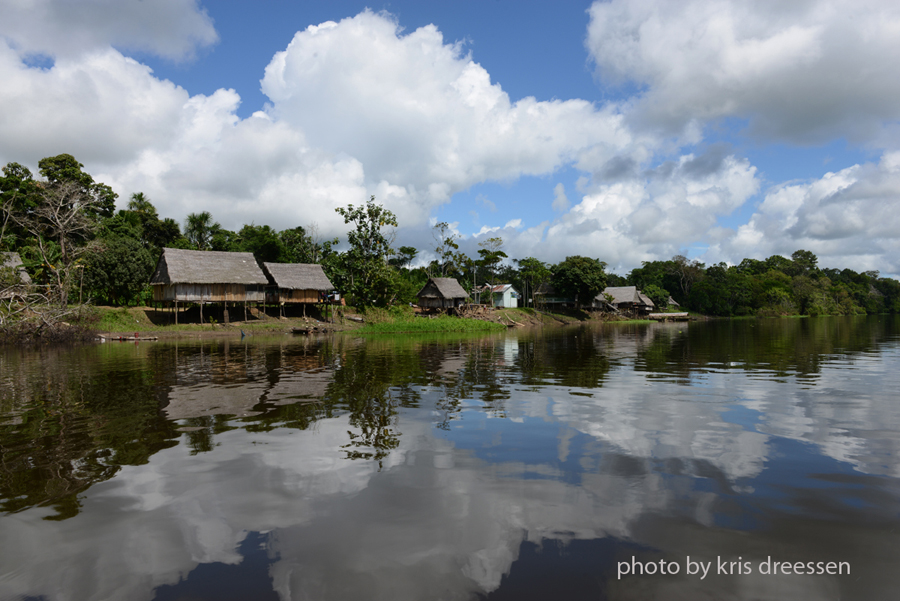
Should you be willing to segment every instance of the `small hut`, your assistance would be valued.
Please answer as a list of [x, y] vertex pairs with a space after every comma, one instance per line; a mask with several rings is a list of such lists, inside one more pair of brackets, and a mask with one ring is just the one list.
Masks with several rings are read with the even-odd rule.
[[274, 284], [275, 293], [270, 295], [270, 301], [280, 303], [318, 303], [323, 302], [323, 293], [331, 292], [335, 288], [325, 274], [321, 265], [315, 264], [297, 264], [263, 263], [263, 269]]
[[520, 296], [517, 290], [510, 284], [499, 284], [492, 286], [488, 284], [479, 289], [482, 296], [482, 302], [487, 302], [492, 303], [494, 307], [501, 308], [517, 308]]
[[273, 283], [267, 292], [267, 303], [280, 305], [289, 304], [304, 304], [305, 315], [305, 304], [315, 304], [325, 302], [327, 293], [335, 289], [323, 271], [322, 266], [317, 264], [297, 264], [263, 263], [263, 270]]
[[201, 305], [201, 318], [203, 303], [224, 303], [227, 311], [228, 303], [244, 303], [246, 314], [246, 303], [252, 302], [261, 303], [265, 301], [265, 291], [268, 281], [252, 253], [204, 251], [164, 248], [150, 283], [153, 289], [153, 301], [175, 304], [177, 324], [177, 306], [179, 302], [193, 302]]
[[26, 293], [32, 282], [24, 266], [18, 253], [14, 252], [0, 252], [0, 269], [11, 270], [14, 276], [13, 281], [4, 285], [0, 285], [0, 298], [16, 298]]
[[32, 283], [30, 278], [22, 262], [19, 254], [15, 252], [0, 252], [0, 268], [5, 268], [12, 269], [18, 276], [18, 284], [28, 285]]
[[430, 278], [421, 291], [417, 294], [419, 306], [425, 308], [454, 308], [463, 304], [468, 295], [455, 278]]

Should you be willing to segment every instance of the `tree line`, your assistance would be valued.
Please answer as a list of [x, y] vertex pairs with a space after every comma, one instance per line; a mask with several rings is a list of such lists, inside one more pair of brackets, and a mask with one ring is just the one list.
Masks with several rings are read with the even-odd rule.
[[[672, 299], [685, 309], [718, 316], [856, 314], [900, 311], [900, 283], [872, 272], [818, 268], [816, 255], [800, 249], [788, 259], [777, 254], [764, 260], [746, 259], [738, 265], [708, 265], [679, 256], [666, 261], [645, 262], [624, 276], [606, 272], [606, 263], [590, 257], [572, 256], [554, 265], [532, 257], [511, 259], [503, 249], [503, 240], [496, 236], [480, 242], [477, 256], [470, 257], [460, 250], [460, 238], [445, 221], [434, 225], [432, 250], [436, 258], [426, 265], [412, 267], [420, 250], [410, 246], [395, 247], [396, 216], [372, 197], [362, 204], [336, 208], [349, 227], [346, 250], [338, 250], [339, 238], [325, 238], [314, 223], [278, 231], [267, 225], [246, 224], [236, 231], [224, 229], [209, 212], [190, 213], [183, 224], [159, 216], [150, 198], [140, 192], [132, 194], [125, 208], [115, 211], [116, 192], [94, 179], [72, 155], [64, 154], [39, 160], [39, 178], [17, 162], [2, 168], [0, 250], [18, 252], [45, 304], [64, 307], [90, 301], [98, 304], [131, 305], [146, 303], [152, 296], [148, 283], [163, 247], [251, 253], [261, 262], [320, 263], [333, 284], [354, 304], [363, 306], [411, 303], [430, 277], [454, 277], [469, 291], [483, 285], [512, 284], [530, 306], [542, 287], [552, 286], [555, 296], [572, 298], [585, 308], [607, 286], [635, 285], [662, 308]], [[0, 288], [11, 285], [14, 273], [4, 269]]]

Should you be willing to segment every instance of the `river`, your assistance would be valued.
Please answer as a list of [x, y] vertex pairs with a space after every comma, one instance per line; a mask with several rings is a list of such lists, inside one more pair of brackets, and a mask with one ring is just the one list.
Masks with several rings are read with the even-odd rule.
[[237, 340], [188, 340], [0, 350], [0, 600], [95, 600], [253, 599], [308, 600], [888, 599], [900, 589], [900, 319], [892, 316], [834, 318], [731, 320], [674, 324], [600, 325], [470, 336], [253, 336]]

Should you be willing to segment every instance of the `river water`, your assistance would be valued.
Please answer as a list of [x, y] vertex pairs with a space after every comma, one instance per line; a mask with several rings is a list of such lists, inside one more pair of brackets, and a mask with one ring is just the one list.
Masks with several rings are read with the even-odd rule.
[[485, 336], [249, 337], [242, 340], [111, 343], [76, 348], [0, 349], [0, 599], [86, 600], [263, 599], [299, 600], [554, 599], [889, 599], [900, 589], [900, 319], [883, 316], [580, 327], [510, 332]]

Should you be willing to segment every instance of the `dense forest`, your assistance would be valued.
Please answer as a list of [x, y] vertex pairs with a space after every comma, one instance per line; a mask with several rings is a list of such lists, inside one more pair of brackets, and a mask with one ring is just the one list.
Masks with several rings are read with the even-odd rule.
[[[344, 251], [338, 238], [325, 239], [313, 223], [278, 231], [266, 225], [245, 225], [236, 232], [223, 228], [209, 212], [191, 213], [183, 224], [159, 216], [150, 198], [138, 191], [131, 195], [125, 209], [115, 210], [117, 195], [109, 186], [95, 181], [72, 155], [64, 154], [39, 161], [39, 178], [17, 162], [2, 168], [0, 252], [18, 252], [44, 304], [63, 308], [84, 303], [123, 305], [146, 304], [151, 297], [148, 281], [163, 247], [253, 253], [260, 262], [320, 263], [333, 284], [358, 306], [410, 303], [429, 277], [456, 277], [467, 291], [485, 284], [511, 283], [531, 304], [535, 291], [549, 283], [558, 295], [591, 300], [606, 286], [635, 285], [662, 307], [671, 296], [682, 308], [714, 316], [862, 314], [900, 311], [900, 282], [872, 272], [857, 273], [849, 269], [820, 268], [815, 254], [799, 249], [789, 258], [776, 255], [763, 260], [745, 259], [738, 265], [707, 265], [678, 256], [666, 261], [645, 262], [624, 276], [607, 273], [604, 261], [575, 255], [557, 264], [548, 264], [535, 257], [511, 258], [503, 251], [503, 239], [496, 237], [482, 241], [474, 258], [459, 250], [460, 237], [444, 222], [433, 226], [434, 244], [426, 250], [438, 257], [427, 265], [417, 260], [419, 249], [393, 245], [392, 227], [398, 226], [396, 217], [372, 198], [363, 205], [337, 208], [349, 227]], [[17, 274], [6, 267], [0, 274], [0, 290], [11, 287]], [[5, 314], [12, 312], [15, 295], [6, 294]]]

